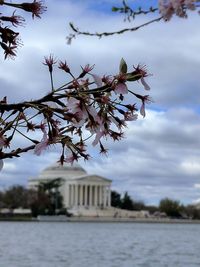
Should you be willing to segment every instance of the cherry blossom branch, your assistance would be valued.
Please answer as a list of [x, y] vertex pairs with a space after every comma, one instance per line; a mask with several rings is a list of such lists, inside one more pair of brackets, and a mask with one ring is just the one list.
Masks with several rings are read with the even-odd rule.
[[[149, 75], [144, 65], [133, 67], [132, 71], [128, 73], [128, 68], [126, 63], [122, 58], [119, 68], [119, 73], [113, 76], [105, 76], [101, 77], [93, 73], [94, 65], [87, 65], [81, 68], [80, 74], [75, 77], [71, 72], [69, 67], [66, 62], [59, 61], [58, 68], [69, 75], [70, 81], [59, 87], [57, 89], [52, 86], [52, 90], [40, 99], [13, 104], [9, 104], [5, 96], [0, 102], [0, 159], [17, 157], [21, 154], [30, 150], [34, 150], [34, 154], [39, 155], [51, 145], [61, 144], [62, 148], [60, 158], [60, 162], [72, 162], [82, 157], [87, 160], [89, 156], [86, 149], [86, 142], [93, 137], [92, 146], [99, 145], [100, 153], [106, 153], [107, 149], [103, 145], [102, 140], [110, 138], [115, 141], [120, 140], [123, 136], [123, 128], [125, 128], [127, 122], [136, 120], [138, 115], [135, 103], [125, 104], [124, 100], [129, 92], [137, 99], [141, 102], [140, 114], [145, 117], [145, 103], [150, 102], [150, 98], [146, 95], [135, 94], [132, 90], [128, 90], [126, 83], [131, 82], [140, 81], [146, 90], [150, 89], [144, 78]], [[45, 64], [48, 68], [50, 76], [53, 85], [53, 72], [56, 62], [51, 54], [50, 57], [45, 57]], [[13, 148], [17, 134], [33, 144], [20, 148]], [[40, 131], [41, 139], [36, 138], [35, 131]]]
[[20, 154], [27, 152], [34, 149], [35, 147], [35, 145], [30, 145], [32, 146], [28, 146], [24, 148], [17, 148], [17, 149], [12, 151], [8, 153], [2, 152], [1, 150], [0, 155], [0, 159], [3, 159], [16, 157], [20, 157]]
[[[81, 157], [87, 160], [90, 156], [87, 152], [87, 141], [92, 138], [92, 146], [99, 146], [100, 153], [107, 153], [107, 149], [103, 146], [103, 140], [110, 138], [115, 141], [119, 141], [123, 136], [123, 131], [128, 121], [135, 121], [138, 115], [135, 100], [141, 101], [140, 113], [144, 118], [145, 114], [145, 104], [151, 101], [148, 95], [135, 94], [132, 90], [128, 90], [127, 82], [131, 82], [140, 81], [146, 91], [150, 89], [144, 78], [149, 75], [145, 67], [139, 65], [135, 67], [129, 72], [126, 62], [122, 59], [119, 68], [119, 73], [113, 76], [100, 76], [93, 73], [94, 65], [87, 65], [81, 68], [80, 74], [75, 77], [65, 61], [60, 61], [57, 67], [70, 77], [68, 82], [54, 89], [53, 71], [57, 62], [51, 54], [49, 57], [45, 57], [45, 61], [43, 64], [47, 66], [50, 75], [51, 91], [39, 99], [12, 104], [8, 103], [6, 96], [0, 102], [0, 159], [9, 158], [18, 157], [23, 153], [33, 150], [36, 155], [39, 155], [51, 145], [60, 144], [62, 145], [60, 160], [61, 164], [68, 162], [72, 163]], [[0, 44], [4, 52], [5, 58], [16, 57], [16, 49], [20, 44], [18, 37], [19, 33], [4, 25], [4, 23], [11, 23], [13, 27], [21, 26], [25, 20], [21, 16], [17, 16], [14, 11], [11, 17], [4, 16], [0, 16]], [[43, 5], [43, 1], [39, 1], [35, 0], [31, 3], [9, 3], [3, 0], [0, 0], [0, 5], [4, 5], [22, 9], [27, 12], [31, 12], [33, 18], [41, 15], [46, 9]], [[15, 147], [17, 135], [20, 139], [32, 143], [29, 145], [23, 145], [19, 148]], [[124, 100], [129, 92], [136, 99], [125, 105]], [[130, 29], [119, 30], [119, 34], [129, 30], [132, 31], [139, 29], [137, 27]], [[139, 26], [140, 28], [154, 22], [152, 21]], [[39, 134], [39, 137], [35, 134], [36, 130]], [[116, 33], [108, 33], [109, 36]], [[155, 22], [162, 18], [157, 18]]]

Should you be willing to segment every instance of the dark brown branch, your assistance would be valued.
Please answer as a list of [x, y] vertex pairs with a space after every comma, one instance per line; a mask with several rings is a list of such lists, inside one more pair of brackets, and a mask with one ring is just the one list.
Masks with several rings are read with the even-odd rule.
[[[19, 111], [23, 109], [24, 108], [33, 108], [34, 106], [43, 105], [45, 106], [45, 102], [47, 102], [51, 101], [55, 102], [63, 107], [64, 107], [64, 104], [58, 99], [66, 98], [66, 96], [71, 97], [69, 96], [73, 97], [77, 96], [77, 92], [72, 92], [65, 94], [63, 94], [56, 96], [53, 94], [57, 91], [49, 93], [48, 94], [41, 98], [37, 100], [34, 100], [29, 102], [27, 101], [19, 103], [11, 104], [0, 103], [0, 110], [1, 112], [6, 111], [12, 111], [16, 110]], [[99, 88], [91, 89], [92, 90], [79, 91], [79, 93], [84, 94], [89, 94], [97, 92], [105, 92], [108, 88], [109, 90], [108, 85], [106, 85]]]
[[[126, 32], [130, 32], [135, 31], [141, 28], [149, 25], [155, 22], [159, 22], [163, 17], [158, 17], [158, 18], [151, 20], [145, 23], [135, 27], [129, 28], [125, 28], [121, 30], [112, 32], [93, 33], [82, 31], [81, 31], [72, 24], [74, 23], [69, 23], [70, 26], [73, 31], [74, 32], [78, 35], [95, 36], [100, 38], [104, 36], [109, 36], [117, 34], [122, 34]], [[67, 39], [69, 38], [71, 37], [67, 37]]]
[[53, 100], [53, 92], [50, 93], [41, 98], [40, 99], [28, 102], [28, 101], [23, 102], [14, 104], [10, 104], [0, 103], [0, 111], [4, 111], [19, 110], [19, 111], [23, 109], [21, 108], [29, 108], [34, 106], [32, 105], [40, 104], [44, 102], [50, 101]]
[[0, 159], [11, 158], [16, 157], [20, 157], [19, 154], [24, 153], [30, 150], [33, 150], [35, 147], [35, 145], [32, 145], [25, 148], [21, 148], [23, 149], [19, 148], [17, 149], [8, 153], [0, 152]]
[[127, 21], [126, 20], [130, 21], [131, 19], [135, 19], [136, 16], [141, 15], [146, 15], [150, 13], [154, 13], [154, 12], [158, 11], [158, 8], [156, 8], [152, 7], [152, 6], [145, 10], [140, 7], [139, 7], [136, 9], [131, 8], [126, 2], [127, 1], [123, 0], [122, 3], [123, 6], [121, 7], [112, 7], [112, 11], [114, 12], [118, 12], [122, 14], [125, 14], [125, 19], [123, 20]]

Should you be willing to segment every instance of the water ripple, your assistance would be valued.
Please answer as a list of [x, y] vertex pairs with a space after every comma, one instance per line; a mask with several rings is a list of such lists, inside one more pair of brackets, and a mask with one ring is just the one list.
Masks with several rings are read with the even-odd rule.
[[14, 223], [8, 222], [0, 222], [0, 267], [100, 267], [200, 267], [200, 256], [199, 252], [200, 244], [200, 225], [162, 224], [109, 223], [26, 223], [18, 222]]

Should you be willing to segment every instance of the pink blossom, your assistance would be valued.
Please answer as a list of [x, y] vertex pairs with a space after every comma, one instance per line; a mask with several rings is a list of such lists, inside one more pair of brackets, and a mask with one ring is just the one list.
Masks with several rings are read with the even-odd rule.
[[180, 17], [187, 17], [186, 11], [186, 7], [187, 8], [191, 10], [195, 10], [195, 4], [196, 0], [159, 0], [159, 10], [160, 14], [164, 17], [165, 20], [170, 20], [173, 15], [174, 14], [175, 14]]
[[141, 82], [143, 85], [145, 89], [146, 90], [150, 90], [150, 87], [146, 82], [143, 76], [141, 78]]
[[144, 118], [146, 116], [145, 107], [145, 103], [143, 102], [140, 109], [140, 113]]
[[75, 98], [71, 97], [68, 99], [67, 106], [67, 111], [73, 114], [73, 116], [71, 120], [72, 124], [76, 127], [78, 127], [78, 128], [83, 126], [85, 122], [88, 117], [87, 111], [86, 111], [84, 107], [79, 107], [81, 106], [81, 102]]
[[70, 73], [70, 69], [65, 60], [64, 62], [60, 61], [59, 64], [58, 68], [63, 70], [67, 73]]
[[[93, 116], [93, 121], [91, 122], [87, 125], [87, 129], [92, 133], [90, 134], [96, 134], [103, 131], [104, 135], [107, 130], [108, 126], [110, 123], [109, 119], [108, 121], [103, 120], [98, 114], [94, 117]], [[107, 129], [106, 127], [107, 124]]]
[[93, 106], [86, 103], [88, 102], [82, 103], [78, 100], [72, 97], [71, 96], [68, 100], [67, 108], [68, 112], [72, 113], [73, 115], [71, 121], [75, 127], [82, 127], [86, 121], [89, 121], [92, 127], [95, 123], [97, 120], [98, 115], [97, 112], [96, 108]]
[[67, 108], [68, 112], [69, 112], [73, 114], [72, 120], [71, 121], [74, 126], [78, 128], [83, 126], [85, 122], [88, 117], [88, 114], [84, 107], [85, 106], [81, 107], [81, 102], [75, 98], [71, 97], [68, 100], [67, 104]]
[[88, 90], [89, 83], [89, 79], [87, 78], [88, 79], [83, 79], [79, 81], [80, 86], [84, 88], [87, 88]]
[[73, 155], [71, 153], [71, 155], [65, 158], [64, 162], [69, 163], [72, 165], [73, 165], [74, 159]]
[[93, 78], [95, 83], [98, 87], [102, 87], [102, 81], [101, 77], [95, 74], [91, 74], [91, 75]]
[[18, 4], [19, 8], [21, 8], [26, 11], [32, 13], [32, 18], [36, 17], [41, 18], [40, 15], [44, 12], [45, 12], [47, 8], [44, 6], [43, 5], [43, 1], [39, 1], [35, 0], [31, 3], [26, 3]]
[[48, 133], [46, 131], [47, 123], [45, 119], [42, 123], [41, 121], [40, 128], [43, 133], [44, 134]]
[[81, 157], [79, 155], [74, 152], [70, 152], [72, 153], [68, 155], [64, 160], [66, 163], [71, 163], [69, 164], [73, 165], [74, 161], [79, 161], [77, 160]]
[[[84, 122], [85, 123], [88, 118], [88, 113], [84, 107], [82, 108], [84, 109], [80, 109], [75, 115], [76, 120], [81, 126], [80, 125], [79, 127], [83, 126]], [[75, 126], [77, 127], [79, 126], [77, 126]]]
[[168, 19], [169, 21], [174, 13], [173, 7], [172, 7], [171, 3], [166, 3], [166, 1], [164, 0], [159, 0], [159, 11], [161, 15], [162, 15], [164, 19], [168, 21]]
[[100, 140], [104, 135], [105, 133], [103, 131], [99, 131], [95, 133], [97, 134], [96, 135], [94, 141], [92, 143], [93, 146], [96, 146]]
[[123, 132], [117, 132], [110, 130], [109, 132], [110, 136], [114, 141], [118, 141], [122, 139], [123, 137]]
[[128, 93], [128, 89], [125, 83], [121, 82], [119, 82], [115, 85], [115, 89], [114, 90], [116, 94], [123, 94], [121, 95], [126, 94]]
[[108, 85], [112, 85], [113, 77], [110, 75], [106, 75], [108, 76], [104, 75], [102, 79], [102, 82]]
[[44, 130], [43, 138], [42, 139], [40, 143], [36, 144], [34, 151], [34, 154], [39, 155], [37, 156], [41, 155], [42, 152], [47, 148], [49, 144], [49, 140], [48, 140], [46, 131]]
[[94, 106], [89, 106], [88, 105], [87, 110], [90, 114], [95, 120], [98, 120], [97, 116], [98, 117], [97, 111]]
[[72, 118], [72, 123], [74, 127], [79, 128], [84, 126], [86, 119], [87, 118], [84, 118], [80, 119], [80, 118], [76, 116], [77, 117]]
[[115, 77], [117, 80], [117, 82], [116, 82], [114, 90], [116, 94], [126, 94], [128, 93], [128, 89], [126, 85], [126, 75], [122, 73], [121, 73], [116, 76]]
[[67, 106], [67, 110], [70, 112], [74, 114], [78, 112], [80, 112], [81, 108], [80, 110], [80, 101], [75, 98], [71, 97], [69, 99], [68, 97]]
[[137, 120], [138, 116], [138, 114], [134, 114], [130, 112], [126, 112], [124, 115], [125, 119], [125, 121], [133, 121]]
[[6, 144], [6, 142], [5, 137], [1, 135], [0, 138], [0, 149], [2, 149]]
[[7, 17], [9, 16], [2, 16], [1, 15], [0, 20], [5, 21], [11, 22], [14, 27], [19, 26], [20, 26], [24, 25], [25, 19], [23, 17], [16, 15], [15, 14], [16, 11], [14, 11], [12, 15], [13, 16]]
[[150, 90], [150, 87], [146, 82], [144, 78], [151, 75], [152, 74], [149, 74], [146, 68], [146, 65], [142, 65], [138, 64], [135, 68], [133, 65], [134, 70], [135, 69], [132, 73], [133, 74], [138, 75], [140, 76], [139, 80], [140, 79], [143, 86], [144, 86], [145, 90]]
[[75, 99], [76, 98], [70, 98], [71, 100], [67, 103], [70, 105], [67, 105], [67, 111], [70, 113], [66, 113], [65, 116], [66, 120], [68, 120], [72, 122], [73, 126], [78, 127], [76, 128], [82, 127], [88, 118], [88, 113], [85, 107], [83, 103], [82, 105], [80, 101]]
[[96, 65], [91, 65], [91, 67], [88, 63], [84, 68], [82, 68], [85, 73], [87, 73], [91, 71], [94, 67]]
[[49, 135], [49, 140], [54, 143], [54, 141], [55, 143], [58, 136], [59, 138], [59, 130], [60, 132], [59, 125], [62, 123], [58, 120], [51, 119], [50, 121], [51, 127], [51, 131], [49, 131], [48, 137]]
[[53, 65], [57, 63], [57, 61], [53, 58], [53, 54], [52, 56], [51, 53], [49, 57], [43, 57], [45, 58], [45, 62], [43, 64], [48, 66], [50, 74], [51, 72], [52, 74], [53, 69]]
[[142, 103], [140, 110], [140, 114], [144, 117], [146, 116], [145, 109], [145, 104], [148, 103], [152, 102], [152, 99], [148, 96], [150, 95], [146, 95], [141, 97]]

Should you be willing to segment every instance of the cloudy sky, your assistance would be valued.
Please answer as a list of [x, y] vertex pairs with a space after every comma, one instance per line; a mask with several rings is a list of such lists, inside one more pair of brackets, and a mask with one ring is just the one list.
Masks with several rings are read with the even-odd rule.
[[[93, 159], [85, 163], [81, 161], [81, 165], [90, 173], [102, 175], [113, 180], [113, 189], [123, 193], [127, 190], [134, 199], [142, 200], [147, 204], [157, 204], [161, 198], [168, 197], [179, 200], [184, 203], [191, 203], [200, 199], [200, 112], [199, 105], [200, 97], [199, 72], [200, 58], [199, 49], [200, 39], [199, 16], [192, 12], [187, 20], [176, 18], [167, 23], [162, 22], [153, 24], [136, 32], [100, 39], [79, 36], [70, 46], [66, 44], [66, 37], [70, 32], [68, 24], [72, 20], [80, 29], [92, 31], [112, 31], [142, 23], [153, 17], [140, 17], [132, 23], [124, 23], [123, 16], [110, 12], [113, 3], [120, 3], [121, 1], [86, 0], [82, 1], [62, 0], [47, 0], [46, 4], [48, 8], [41, 20], [33, 20], [27, 15], [27, 25], [20, 30], [24, 45], [18, 52], [18, 57], [13, 61], [4, 61], [2, 53], [0, 55], [1, 60], [0, 71], [1, 96], [8, 95], [9, 101], [14, 102], [37, 98], [49, 91], [49, 82], [47, 70], [42, 64], [43, 58], [51, 53], [60, 59], [67, 61], [74, 73], [78, 73], [81, 65], [83, 66], [88, 63], [95, 64], [95, 73], [100, 74], [117, 74], [119, 62], [123, 56], [131, 70], [131, 67], [140, 63], [146, 64], [153, 75], [147, 79], [151, 87], [150, 95], [155, 101], [147, 108], [147, 115], [145, 119], [140, 116], [137, 122], [130, 122], [125, 132], [125, 139], [118, 143], [107, 142], [106, 146], [109, 150], [108, 158], [100, 156], [94, 148], [89, 147]], [[44, 168], [59, 158], [59, 149], [55, 147], [38, 157], [29, 152], [18, 159], [5, 160], [4, 167], [0, 174], [0, 188], [5, 188], [14, 184], [26, 184], [29, 177], [35, 176]], [[57, 72], [57, 78], [55, 82], [58, 86], [63, 79]], [[134, 85], [136, 90], [143, 90], [139, 84]]]

